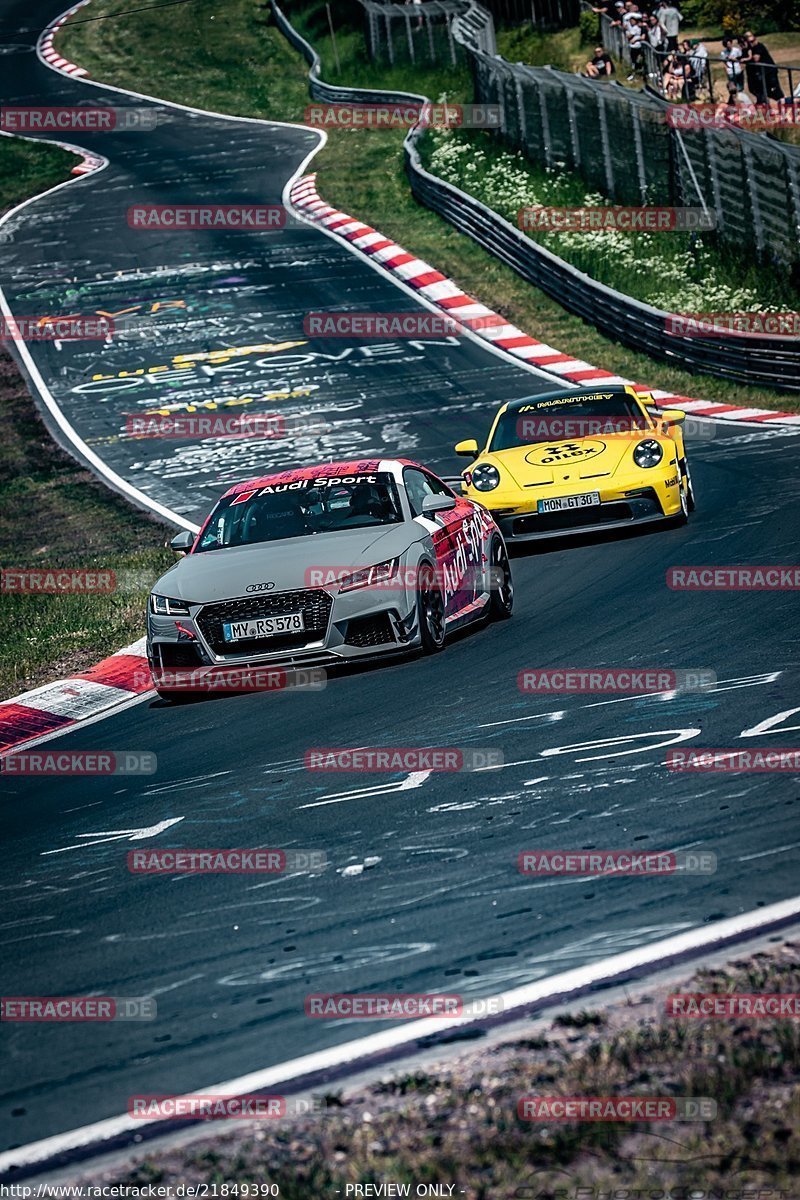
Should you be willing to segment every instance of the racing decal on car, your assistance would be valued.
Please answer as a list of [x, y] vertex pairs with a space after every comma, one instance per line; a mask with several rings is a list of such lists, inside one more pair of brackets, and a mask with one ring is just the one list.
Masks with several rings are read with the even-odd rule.
[[595, 457], [605, 451], [606, 443], [599, 441], [591, 441], [587, 439], [580, 442], [565, 442], [537, 447], [525, 455], [525, 461], [532, 465], [550, 465], [570, 462], [577, 459], [587, 459]]
[[615, 393], [608, 392], [600, 393], [589, 393], [581, 392], [551, 399], [544, 400], [521, 406], [517, 411], [521, 413], [539, 411], [556, 406], [575, 404], [583, 404], [589, 401], [609, 400], [614, 398]]
[[483, 589], [482, 584], [484, 557], [483, 549], [487, 535], [493, 523], [485, 511], [470, 506], [471, 510], [466, 517], [461, 517], [458, 508], [453, 512], [458, 514], [457, 522], [445, 526], [433, 540], [438, 562], [440, 578], [447, 614], [452, 615], [474, 601]]

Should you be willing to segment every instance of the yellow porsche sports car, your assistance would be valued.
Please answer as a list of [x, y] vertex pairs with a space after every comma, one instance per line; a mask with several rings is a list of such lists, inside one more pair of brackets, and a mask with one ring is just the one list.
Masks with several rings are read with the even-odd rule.
[[488, 508], [507, 540], [514, 542], [655, 522], [685, 523], [695, 504], [681, 426], [686, 416], [681, 410], [658, 409], [651, 395], [624, 384], [596, 388], [553, 392], [508, 402], [498, 412], [483, 451], [474, 440], [459, 442], [455, 452], [475, 460], [462, 474], [463, 493]]

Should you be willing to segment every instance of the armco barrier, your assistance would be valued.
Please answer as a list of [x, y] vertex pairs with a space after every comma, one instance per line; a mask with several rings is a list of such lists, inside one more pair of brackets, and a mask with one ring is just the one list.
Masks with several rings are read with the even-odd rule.
[[[730, 336], [724, 338], [680, 337], [666, 333], [666, 320], [669, 314], [598, 283], [550, 252], [479, 201], [427, 171], [421, 161], [418, 143], [427, 130], [419, 125], [410, 131], [405, 141], [405, 165], [414, 197], [472, 238], [552, 298], [614, 340], [657, 359], [670, 362], [683, 368], [747, 384], [800, 392], [800, 340]], [[328, 84], [319, 79], [321, 64], [315, 49], [296, 32], [273, 0], [270, 4], [278, 27], [309, 64], [309, 90], [313, 99], [331, 103], [360, 104], [427, 102], [427, 97], [406, 93], [350, 89]], [[454, 32], [456, 37], [470, 37], [463, 21]]]

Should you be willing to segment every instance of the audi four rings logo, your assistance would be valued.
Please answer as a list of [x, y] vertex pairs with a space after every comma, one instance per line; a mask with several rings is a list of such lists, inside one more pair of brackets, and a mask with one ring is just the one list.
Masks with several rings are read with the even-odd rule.
[[246, 592], [268, 591], [273, 589], [276, 583], [269, 581], [271, 582], [263, 582], [250, 585], [246, 587]]

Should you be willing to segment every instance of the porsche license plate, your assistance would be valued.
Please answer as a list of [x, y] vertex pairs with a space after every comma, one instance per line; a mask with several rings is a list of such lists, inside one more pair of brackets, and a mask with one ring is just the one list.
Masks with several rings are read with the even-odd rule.
[[289, 614], [277, 614], [267, 618], [245, 620], [237, 622], [223, 623], [223, 634], [225, 642], [234, 642], [298, 632], [304, 630], [304, 617], [302, 612]]
[[571, 510], [600, 505], [600, 492], [591, 492], [572, 496], [539, 500], [537, 506], [537, 513], [546, 513]]

